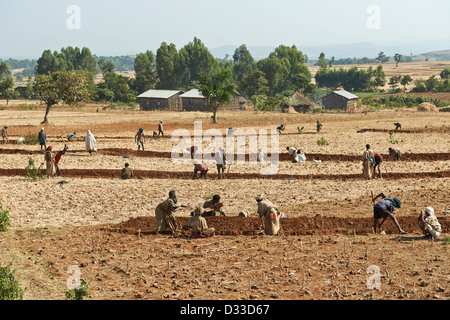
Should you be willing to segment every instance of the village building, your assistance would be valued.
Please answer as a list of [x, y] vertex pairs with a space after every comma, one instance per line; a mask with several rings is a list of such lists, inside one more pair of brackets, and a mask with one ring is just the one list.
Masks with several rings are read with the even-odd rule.
[[356, 110], [357, 104], [359, 97], [351, 93], [344, 90], [335, 91], [322, 98], [322, 102], [325, 109], [330, 110], [342, 110], [346, 112], [351, 112]]
[[309, 100], [301, 94], [298, 92], [296, 92], [290, 96], [284, 101], [281, 104], [281, 108], [282, 112], [292, 112], [294, 111], [300, 113], [305, 113], [315, 108], [321, 108], [313, 102]]
[[181, 96], [183, 92], [176, 90], [161, 90], [151, 89], [137, 96], [137, 99], [140, 105], [140, 110], [150, 111], [153, 110], [163, 110], [182, 111], [182, 101]]

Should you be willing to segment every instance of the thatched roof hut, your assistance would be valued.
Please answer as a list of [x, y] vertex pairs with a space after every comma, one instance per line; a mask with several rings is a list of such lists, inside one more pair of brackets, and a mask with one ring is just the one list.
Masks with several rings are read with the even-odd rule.
[[312, 108], [317, 108], [318, 106], [313, 102], [309, 100], [301, 94], [299, 92], [295, 92], [295, 93], [288, 97], [285, 101], [281, 103], [281, 107], [283, 112], [288, 112], [289, 109], [293, 109], [297, 112], [301, 113], [305, 113], [310, 110], [310, 106]]

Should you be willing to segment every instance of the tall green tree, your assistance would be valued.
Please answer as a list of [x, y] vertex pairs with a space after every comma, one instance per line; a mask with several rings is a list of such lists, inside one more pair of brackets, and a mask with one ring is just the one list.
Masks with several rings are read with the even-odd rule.
[[406, 75], [402, 77], [400, 83], [404, 86], [404, 90], [406, 93], [406, 86], [413, 81], [412, 77], [410, 75]]
[[244, 77], [252, 73], [256, 70], [256, 63], [250, 52], [247, 48], [245, 44], [243, 44], [235, 50], [233, 57], [233, 79], [237, 82], [241, 81]]
[[325, 57], [325, 55], [322, 51], [321, 54], [319, 56], [318, 63], [317, 63], [320, 68], [327, 68], [327, 63]]
[[268, 81], [265, 77], [265, 75], [262, 71], [258, 70], [250, 74], [243, 77], [239, 83], [238, 89], [240, 93], [244, 95], [245, 97], [250, 98], [255, 95], [267, 95], [269, 91]]
[[[182, 75], [185, 82], [178, 84], [182, 87], [185, 86], [189, 86], [192, 82], [196, 81], [200, 81], [201, 77], [200, 74], [209, 75], [213, 74], [218, 65], [217, 61], [202, 42], [201, 40], [195, 37], [193, 41], [194, 42], [190, 42], [182, 48], [180, 50], [179, 54], [183, 56], [183, 61], [180, 63], [177, 75]], [[189, 79], [185, 79], [185, 75], [189, 75]], [[185, 67], [188, 71], [186, 73]]]
[[384, 63], [389, 61], [389, 57], [386, 56], [382, 50], [378, 55], [376, 59], [376, 61], [380, 63]]
[[230, 102], [231, 96], [235, 90], [235, 86], [232, 82], [232, 76], [230, 70], [225, 68], [217, 70], [212, 76], [200, 72], [200, 83], [199, 90], [203, 96], [207, 100], [209, 109], [213, 112], [213, 122], [217, 124], [217, 112], [222, 105], [226, 103]]
[[59, 102], [64, 102], [70, 104], [75, 104], [82, 101], [87, 101], [89, 98], [88, 83], [89, 81], [87, 71], [81, 70], [73, 70], [67, 72], [59, 71], [53, 72], [48, 75], [37, 75], [34, 80], [33, 87], [35, 93], [40, 99], [46, 103], [46, 110], [43, 122], [41, 123], [48, 123], [48, 115], [52, 107]]
[[135, 61], [134, 68], [136, 77], [135, 84], [135, 88], [136, 92], [141, 93], [146, 91], [155, 87], [156, 79], [155, 63], [155, 59], [154, 54], [150, 51], [148, 49], [146, 53], [141, 53], [136, 56]]
[[158, 49], [156, 53], [156, 71], [158, 78], [158, 82], [155, 88], [162, 89], [176, 89], [178, 84], [181, 79], [177, 79], [176, 71], [180, 71], [180, 75], [182, 72], [176, 68], [179, 68], [180, 63], [179, 59], [179, 55], [175, 45], [172, 42], [169, 46], [166, 42], [163, 42]]

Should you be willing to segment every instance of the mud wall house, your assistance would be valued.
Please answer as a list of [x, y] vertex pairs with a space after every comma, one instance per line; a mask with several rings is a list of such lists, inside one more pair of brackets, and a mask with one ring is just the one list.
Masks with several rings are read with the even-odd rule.
[[359, 97], [351, 93], [344, 90], [335, 91], [322, 98], [322, 102], [325, 109], [330, 110], [341, 110], [346, 112], [350, 112], [355, 111], [358, 103]]
[[137, 96], [140, 105], [140, 109], [145, 111], [158, 110], [167, 110], [180, 111], [182, 108], [181, 94], [183, 93], [182, 91], [172, 90], [161, 90], [151, 89]]
[[209, 109], [207, 101], [201, 94], [198, 89], [193, 89], [181, 94], [182, 108], [185, 111], [209, 111]]
[[281, 108], [282, 112], [289, 112], [289, 107], [293, 108], [296, 112], [300, 113], [304, 113], [308, 112], [311, 108], [316, 108], [320, 107], [318, 106], [313, 102], [309, 100], [301, 94], [298, 92], [296, 92], [287, 98], [285, 101], [281, 103]]
[[225, 104], [220, 108], [223, 110], [246, 110], [246, 107], [247, 101], [242, 95], [237, 92], [235, 92], [231, 97], [229, 103]]

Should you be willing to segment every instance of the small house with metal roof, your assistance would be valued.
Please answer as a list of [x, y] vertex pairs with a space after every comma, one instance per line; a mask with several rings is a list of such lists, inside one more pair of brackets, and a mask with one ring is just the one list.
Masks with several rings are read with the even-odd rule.
[[332, 110], [342, 110], [347, 112], [351, 112], [356, 110], [357, 104], [359, 97], [351, 93], [344, 90], [335, 91], [322, 98], [322, 102], [325, 109]]
[[153, 110], [170, 110], [177, 111], [182, 110], [182, 103], [181, 96], [183, 93], [182, 91], [174, 90], [161, 90], [151, 89], [137, 96], [140, 105], [140, 109], [148, 111]]

